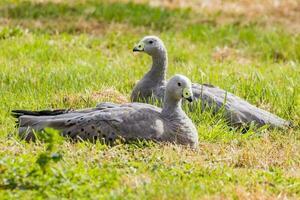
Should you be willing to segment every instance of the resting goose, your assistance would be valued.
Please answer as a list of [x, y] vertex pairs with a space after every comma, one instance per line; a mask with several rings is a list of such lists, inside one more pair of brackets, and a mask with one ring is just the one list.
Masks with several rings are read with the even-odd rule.
[[60, 110], [56, 111], [26, 111], [18, 110], [12, 111], [14, 116], [18, 117], [19, 131], [19, 135], [28, 140], [34, 139], [34, 131], [41, 131], [47, 127], [56, 129], [61, 132], [63, 136], [69, 137], [74, 139], [79, 138], [86, 140], [100, 139], [109, 142], [113, 142], [116, 138], [120, 137], [126, 140], [142, 139], [175, 143], [185, 145], [196, 148], [198, 143], [198, 133], [193, 123], [181, 108], [182, 98], [192, 101], [193, 95], [190, 80], [182, 75], [175, 75], [169, 81], [165, 88], [165, 97], [162, 109], [152, 105], [141, 103], [130, 103], [118, 105], [118, 104], [103, 103], [102, 107], [73, 111], [69, 111], [59, 115]]

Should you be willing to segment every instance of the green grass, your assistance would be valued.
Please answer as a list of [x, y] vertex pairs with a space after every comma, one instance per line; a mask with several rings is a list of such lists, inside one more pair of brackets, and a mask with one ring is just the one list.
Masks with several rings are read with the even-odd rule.
[[[177, 72], [189, 76], [195, 82], [214, 84], [246, 99], [250, 102], [290, 120], [299, 126], [300, 112], [300, 33], [289, 33], [282, 25], [275, 25], [271, 28], [263, 26], [259, 23], [241, 23], [218, 24], [214, 23], [214, 15], [199, 14], [190, 9], [171, 9], [151, 7], [145, 4], [123, 3], [109, 3], [105, 1], [75, 1], [71, 3], [42, 3], [38, 4], [28, 1], [5, 0], [0, 3], [0, 194], [3, 199], [62, 198], [123, 199], [166, 199], [231, 198], [238, 199], [287, 197], [296, 198], [300, 196], [300, 132], [298, 128], [286, 130], [250, 130], [244, 134], [227, 126], [221, 116], [213, 116], [208, 112], [187, 112], [198, 128], [200, 144], [197, 152], [178, 146], [140, 142], [107, 147], [99, 143], [77, 142], [65, 141], [57, 147], [64, 158], [56, 163], [51, 161], [47, 170], [43, 173], [36, 161], [42, 153], [47, 151], [45, 142], [27, 143], [17, 138], [14, 120], [10, 115], [11, 109], [85, 108], [94, 106], [97, 102], [106, 101], [118, 102], [123, 95], [128, 99], [134, 83], [141, 78], [150, 65], [150, 58], [145, 55], [135, 55], [131, 52], [133, 47], [144, 35], [153, 34], [160, 36], [168, 49], [169, 57], [168, 78]], [[223, 49], [227, 45], [229, 54], [222, 59], [217, 48]], [[108, 88], [110, 92], [96, 96]], [[208, 23], [199, 23], [208, 19]]]

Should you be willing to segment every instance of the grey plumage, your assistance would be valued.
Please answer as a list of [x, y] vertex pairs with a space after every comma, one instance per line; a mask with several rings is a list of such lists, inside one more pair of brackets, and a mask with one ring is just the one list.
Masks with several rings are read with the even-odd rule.
[[86, 140], [91, 140], [100, 139], [109, 142], [113, 142], [116, 138], [120, 137], [126, 140], [139, 139], [174, 142], [179, 144], [188, 145], [194, 148], [198, 143], [198, 134], [196, 128], [188, 117], [181, 108], [181, 101], [182, 97], [192, 100], [191, 82], [185, 77], [181, 75], [175, 75], [169, 82], [166, 87], [164, 104], [162, 109], [152, 105], [141, 103], [131, 103], [119, 105], [120, 104], [104, 103], [100, 104], [97, 108], [78, 110], [65, 112], [61, 114], [54, 111], [52, 116], [50, 111], [45, 112], [37, 111], [20, 111], [22, 110], [13, 111], [13, 114], [18, 118], [19, 124], [19, 134], [27, 140], [34, 139], [33, 131], [40, 131], [47, 127], [53, 128], [59, 130], [63, 135], [74, 139], [79, 138]]
[[[289, 126], [291, 123], [277, 116], [259, 108], [238, 97], [233, 94], [212, 85], [193, 83], [192, 86], [194, 96], [197, 100], [201, 101], [202, 109], [209, 107], [209, 108], [213, 108], [214, 113], [216, 113], [222, 108], [224, 108], [226, 118], [232, 126], [247, 126], [253, 123], [258, 127], [266, 125], [275, 128], [281, 128]], [[162, 41], [157, 36], [145, 36], [132, 51], [144, 52], [152, 57], [152, 66], [149, 72], [147, 72], [143, 78], [137, 83], [132, 92], [131, 99], [134, 102], [143, 101], [150, 102], [153, 98], [161, 100], [164, 98], [164, 92], [166, 84], [165, 80], [168, 61], [167, 51]]]

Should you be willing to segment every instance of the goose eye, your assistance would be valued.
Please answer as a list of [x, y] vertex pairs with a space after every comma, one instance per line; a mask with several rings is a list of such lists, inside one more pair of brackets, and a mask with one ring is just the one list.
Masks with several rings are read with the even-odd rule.
[[149, 44], [153, 44], [153, 41], [151, 40], [150, 39]]
[[177, 86], [181, 86], [181, 83], [180, 82], [176, 83], [179, 85]]

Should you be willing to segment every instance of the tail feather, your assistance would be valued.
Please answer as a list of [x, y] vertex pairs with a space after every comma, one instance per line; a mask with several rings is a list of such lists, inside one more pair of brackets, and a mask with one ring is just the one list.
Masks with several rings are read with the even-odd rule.
[[20, 125], [20, 117], [25, 115], [34, 116], [54, 116], [68, 113], [72, 111], [71, 109], [58, 109], [54, 110], [43, 110], [39, 111], [21, 110], [12, 110], [11, 115], [16, 118], [16, 125], [14, 126], [19, 127]]
[[11, 115], [16, 118], [20, 118], [19, 117], [24, 115], [39, 116], [50, 116], [64, 114], [68, 113], [73, 110], [69, 109], [58, 109], [56, 110], [45, 110], [37, 111], [21, 110], [12, 110], [12, 111]]
[[24, 139], [27, 141], [33, 140], [34, 141], [36, 137], [35, 132], [39, 132], [43, 130], [47, 127], [55, 129], [59, 131], [63, 131], [69, 125], [66, 125], [67, 120], [72, 119], [72, 117], [68, 117], [69, 115], [70, 114], [65, 114], [66, 117], [56, 118], [56, 116], [55, 115], [51, 116], [37, 116], [27, 115], [21, 116], [18, 120], [19, 125], [18, 130], [19, 128], [19, 134], [20, 138]]

